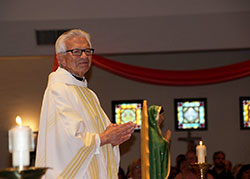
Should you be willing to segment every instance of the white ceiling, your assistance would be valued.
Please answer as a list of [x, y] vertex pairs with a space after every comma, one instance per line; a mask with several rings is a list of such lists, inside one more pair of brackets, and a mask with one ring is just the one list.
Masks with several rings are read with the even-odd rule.
[[34, 0], [18, 1], [11, 0], [2, 2], [0, 9], [0, 21], [1, 25], [0, 34], [0, 56], [46, 55], [50, 55], [54, 53], [54, 46], [36, 46], [35, 30], [67, 29], [70, 28], [81, 28], [89, 32], [92, 36], [92, 40], [97, 53], [101, 54], [114, 53], [132, 53], [185, 51], [235, 49], [250, 48], [250, 1], [220, 0], [211, 0], [207, 1], [195, 0], [177, 0], [173, 1], [169, 0], [159, 0], [155, 1], [149, 0], [142, 1], [140, 0], [136, 1], [128, 0], [124, 1], [110, 0], [103, 1], [93, 0], [89, 1], [79, 0], [70, 1], [54, 0], [32, 1]]
[[239, 12], [249, 12], [250, 8], [250, 4], [249, 0], [202, 0], [204, 1], [198, 0], [159, 0], [155, 1], [151, 0], [136, 0], [138, 1], [130, 0], [123, 1], [115, 0], [90, 0], [92, 1], [80, 0], [69, 1], [63, 0], [48, 0], [38, 1], [30, 0], [20, 1], [10, 0], [1, 3], [0, 20], [66, 20], [106, 18], [130, 18], [141, 17], [164, 16], [182, 15], [201, 14], [226, 13]]

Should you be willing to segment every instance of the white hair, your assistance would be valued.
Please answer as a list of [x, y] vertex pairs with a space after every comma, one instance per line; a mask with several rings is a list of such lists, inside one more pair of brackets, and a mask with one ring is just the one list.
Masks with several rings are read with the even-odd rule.
[[56, 40], [55, 47], [56, 54], [61, 53], [66, 51], [66, 48], [65, 41], [73, 37], [78, 36], [84, 37], [87, 41], [91, 49], [92, 47], [92, 45], [90, 39], [90, 35], [84, 31], [80, 29], [73, 29], [71, 30], [70, 30], [66, 32], [65, 32]]

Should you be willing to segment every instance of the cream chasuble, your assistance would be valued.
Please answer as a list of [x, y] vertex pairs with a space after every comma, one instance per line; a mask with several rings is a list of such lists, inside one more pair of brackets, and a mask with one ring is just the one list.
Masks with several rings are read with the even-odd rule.
[[45, 92], [41, 112], [37, 149], [36, 160], [36, 167], [52, 167], [48, 169], [44, 178], [49, 179], [68, 179], [72, 178], [81, 179], [114, 179], [118, 178], [118, 169], [120, 157], [118, 146], [114, 147], [110, 144], [100, 147], [100, 139], [98, 134], [104, 131], [110, 122], [106, 115], [100, 106], [99, 101], [93, 91], [87, 88], [87, 82], [82, 82], [75, 79], [69, 72], [59, 67], [58, 70], [50, 74], [47, 88]]

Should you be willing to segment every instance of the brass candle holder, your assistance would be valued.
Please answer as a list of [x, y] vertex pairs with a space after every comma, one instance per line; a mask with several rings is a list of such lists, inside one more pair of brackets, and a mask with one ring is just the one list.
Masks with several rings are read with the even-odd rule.
[[206, 163], [192, 163], [191, 165], [198, 174], [199, 178], [202, 179], [206, 179], [208, 169], [213, 165]]
[[13, 168], [8, 168], [1, 170], [0, 171], [0, 178], [15, 179], [41, 179], [41, 178], [46, 172], [48, 168], [42, 168], [32, 167], [28, 167], [21, 170], [20, 170]]

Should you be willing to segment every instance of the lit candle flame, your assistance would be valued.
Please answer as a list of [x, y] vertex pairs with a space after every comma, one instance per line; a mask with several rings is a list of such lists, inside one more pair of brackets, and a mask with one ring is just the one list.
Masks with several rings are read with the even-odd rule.
[[200, 145], [203, 145], [203, 143], [204, 142], [200, 141]]
[[22, 124], [22, 120], [20, 116], [17, 116], [16, 118], [16, 122], [20, 127]]

